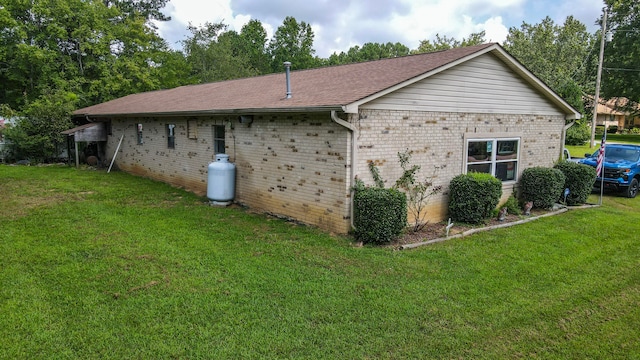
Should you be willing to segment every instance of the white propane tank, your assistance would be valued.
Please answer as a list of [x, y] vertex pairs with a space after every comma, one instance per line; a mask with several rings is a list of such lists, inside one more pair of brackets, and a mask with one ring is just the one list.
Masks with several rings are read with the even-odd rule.
[[234, 198], [235, 188], [235, 165], [229, 162], [229, 155], [225, 154], [216, 154], [216, 161], [209, 164], [208, 169], [207, 198], [211, 200], [211, 205], [229, 205]]

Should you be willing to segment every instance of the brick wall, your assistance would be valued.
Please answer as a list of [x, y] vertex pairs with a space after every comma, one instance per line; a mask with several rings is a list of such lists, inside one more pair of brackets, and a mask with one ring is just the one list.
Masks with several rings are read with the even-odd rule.
[[[112, 157], [121, 134], [125, 135], [116, 163], [124, 171], [166, 182], [206, 196], [208, 164], [216, 158], [213, 149], [213, 125], [225, 125], [226, 151], [237, 168], [235, 200], [254, 209], [296, 219], [336, 233], [347, 233], [350, 221], [350, 132], [332, 121], [328, 112], [319, 115], [290, 114], [256, 115], [251, 124], [240, 124], [235, 116], [176, 118], [114, 119], [106, 156]], [[433, 113], [411, 111], [361, 110], [359, 114], [350, 114], [347, 119], [358, 127], [355, 174], [367, 184], [373, 183], [367, 164], [371, 161], [377, 164], [383, 178], [390, 187], [401, 174], [397, 153], [407, 150], [412, 151], [411, 163], [421, 165], [420, 178], [433, 177], [434, 185], [444, 187], [445, 191], [431, 198], [427, 210], [429, 220], [436, 221], [447, 218], [447, 190], [450, 179], [464, 172], [465, 136], [520, 137], [519, 172], [530, 166], [552, 166], [560, 152], [560, 137], [564, 121], [562, 117], [553, 116], [482, 114]], [[175, 149], [168, 149], [166, 124], [176, 124]], [[136, 123], [143, 124], [143, 145], [137, 143]], [[503, 199], [508, 197], [516, 184], [505, 183]]]
[[[562, 116], [442, 113], [432, 112], [377, 110], [360, 110], [360, 114], [353, 117], [359, 129], [357, 141], [357, 159], [356, 174], [367, 184], [374, 184], [367, 164], [372, 161], [377, 165], [383, 178], [390, 187], [402, 173], [396, 153], [408, 150], [412, 152], [411, 164], [416, 164], [422, 166], [418, 178], [433, 177], [434, 185], [443, 186], [445, 190], [439, 195], [430, 198], [427, 210], [428, 218], [434, 221], [444, 220], [447, 215], [447, 189], [451, 179], [464, 172], [465, 138], [482, 137], [520, 137], [519, 172], [528, 167], [537, 166], [551, 166], [557, 160], [561, 150], [561, 133], [565, 122]], [[506, 183], [503, 187], [503, 201], [512, 193], [516, 183]]]
[[347, 233], [350, 224], [349, 211], [350, 206], [348, 170], [349, 159], [348, 148], [350, 136], [348, 131], [331, 120], [328, 112], [319, 115], [289, 114], [256, 116], [252, 125], [237, 124], [231, 132], [235, 138], [235, 148], [228, 152], [235, 159], [238, 169], [237, 194], [238, 201], [260, 210], [291, 217], [303, 222], [316, 225], [324, 229], [340, 233]]
[[[107, 144], [107, 157], [112, 157], [121, 135], [125, 135], [116, 163], [119, 168], [130, 173], [155, 179], [192, 191], [200, 195], [206, 195], [208, 164], [215, 159], [213, 139], [213, 125], [224, 125], [226, 152], [236, 167], [236, 201], [257, 210], [295, 219], [336, 233], [346, 233], [349, 229], [350, 184], [349, 179], [349, 131], [331, 121], [329, 113], [315, 115], [293, 114], [255, 115], [252, 124], [240, 124], [236, 116], [124, 119], [112, 119], [112, 133]], [[175, 149], [168, 149], [166, 124], [175, 124]], [[137, 144], [137, 123], [142, 123], [143, 144]]]
[[[208, 164], [216, 159], [213, 149], [213, 125], [223, 125], [227, 122], [225, 118], [175, 118], [164, 117], [154, 118], [112, 119], [112, 134], [108, 140], [106, 152], [108, 160], [112, 158], [121, 136], [124, 135], [123, 141], [116, 159], [115, 164], [122, 170], [136, 175], [148, 177], [187, 189], [200, 195], [206, 195], [206, 183]], [[171, 150], [168, 146], [167, 132], [166, 128], [167, 124], [175, 124], [175, 148]], [[197, 134], [195, 139], [189, 139], [187, 135], [189, 126], [197, 128]], [[138, 144], [137, 124], [142, 124], [142, 144]]]

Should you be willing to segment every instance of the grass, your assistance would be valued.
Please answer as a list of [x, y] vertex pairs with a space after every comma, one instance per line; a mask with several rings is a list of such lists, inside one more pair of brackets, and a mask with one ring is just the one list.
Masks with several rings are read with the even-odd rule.
[[[583, 145], [577, 146], [573, 146], [567, 145], [565, 146], [569, 151], [572, 157], [579, 158], [585, 157], [585, 154], [592, 154], [597, 151], [600, 146], [602, 134], [596, 134], [596, 142], [595, 147], [590, 147], [588, 141]], [[613, 143], [640, 144], [640, 135], [626, 134], [607, 134], [607, 143]]]
[[0, 358], [288, 358], [388, 359], [411, 358], [620, 358], [640, 358], [640, 242], [640, 200], [606, 196], [603, 207], [573, 211], [510, 228], [497, 230], [410, 251], [395, 251], [389, 248], [354, 247], [348, 239], [238, 209], [209, 207], [202, 198], [160, 183], [123, 174], [58, 167], [28, 167], [0, 166], [0, 344]]

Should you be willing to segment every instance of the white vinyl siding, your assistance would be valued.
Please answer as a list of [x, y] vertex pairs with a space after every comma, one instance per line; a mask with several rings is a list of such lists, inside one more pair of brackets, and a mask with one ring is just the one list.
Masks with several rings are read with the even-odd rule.
[[510, 69], [503, 62], [493, 55], [486, 54], [452, 68], [362, 105], [363, 109], [430, 111], [461, 113], [491, 113], [512, 114], [563, 115], [562, 111]]

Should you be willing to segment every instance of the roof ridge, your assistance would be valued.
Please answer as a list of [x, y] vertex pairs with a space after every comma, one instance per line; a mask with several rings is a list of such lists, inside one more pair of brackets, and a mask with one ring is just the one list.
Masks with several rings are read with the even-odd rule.
[[[448, 49], [444, 49], [430, 52], [416, 53], [393, 57], [389, 57], [348, 63], [342, 64], [337, 64], [324, 66], [313, 68], [300, 69], [296, 70], [294, 68], [295, 63], [292, 63], [292, 73], [296, 72], [298, 73], [306, 71], [312, 71], [322, 69], [334, 68], [339, 67], [350, 66], [360, 64], [366, 64], [374, 62], [380, 62], [391, 61], [399, 59], [403, 59], [413, 57], [419, 57], [432, 56], [436, 54], [440, 54], [446, 52], [460, 51], [464, 50], [467, 51], [473, 48], [478, 48], [480, 50], [500, 43], [494, 42], [489, 42], [481, 44], [462, 47], [457, 47]], [[280, 72], [275, 74], [281, 74]]]

